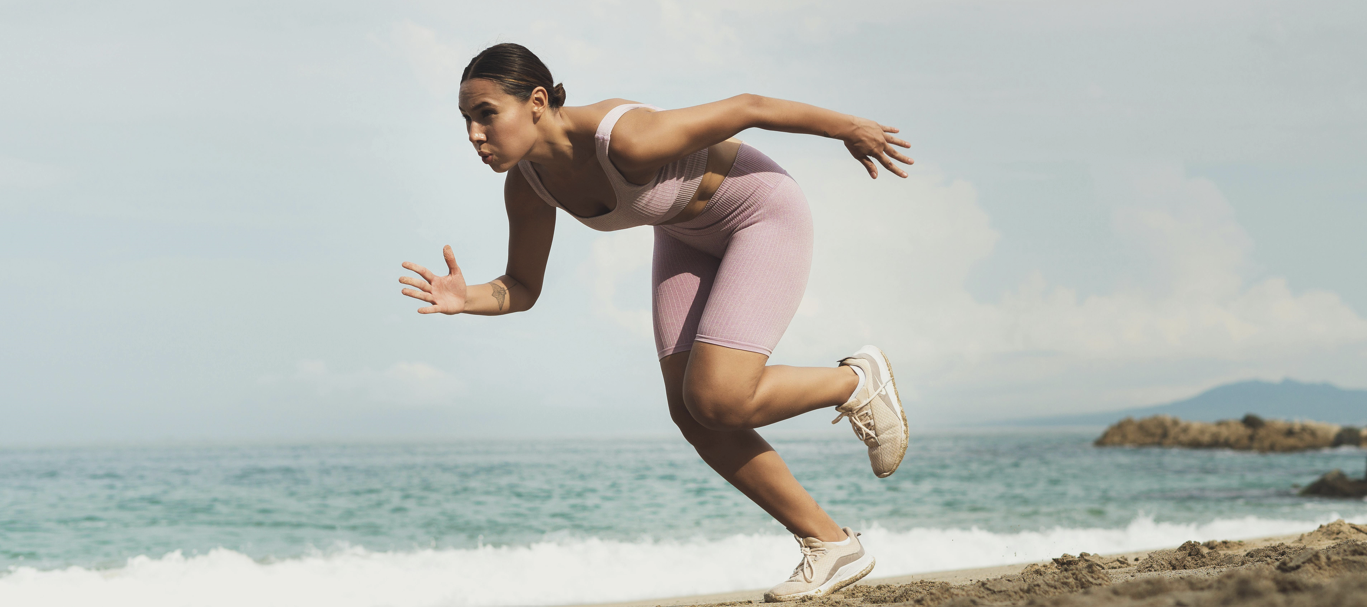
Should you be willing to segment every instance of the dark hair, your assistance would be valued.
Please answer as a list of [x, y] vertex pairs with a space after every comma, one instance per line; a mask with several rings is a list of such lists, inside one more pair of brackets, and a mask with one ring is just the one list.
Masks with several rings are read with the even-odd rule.
[[530, 98], [535, 88], [542, 87], [548, 91], [550, 108], [560, 108], [565, 100], [566, 94], [562, 84], [555, 84], [550, 71], [535, 54], [523, 46], [513, 43], [501, 43], [484, 49], [472, 59], [463, 72], [461, 82], [476, 78], [487, 79], [497, 83], [504, 92], [524, 101]]

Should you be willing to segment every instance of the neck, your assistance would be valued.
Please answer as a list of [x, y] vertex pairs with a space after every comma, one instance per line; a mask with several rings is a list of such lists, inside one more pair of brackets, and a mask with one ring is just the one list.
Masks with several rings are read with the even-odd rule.
[[555, 169], [574, 165], [577, 158], [574, 143], [576, 133], [575, 125], [572, 119], [563, 109], [557, 110], [547, 110], [536, 123], [539, 137], [537, 141], [523, 159], [550, 168]]

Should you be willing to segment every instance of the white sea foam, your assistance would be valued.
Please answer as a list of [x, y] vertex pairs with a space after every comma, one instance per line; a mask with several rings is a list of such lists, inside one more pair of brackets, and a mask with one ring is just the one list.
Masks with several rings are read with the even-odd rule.
[[[620, 542], [594, 539], [550, 541], [527, 546], [380, 552], [349, 546], [300, 558], [263, 563], [226, 548], [187, 558], [178, 552], [155, 558], [140, 556], [115, 569], [95, 570], [76, 567], [54, 570], [18, 567], [0, 575], [0, 605], [49, 607], [101, 605], [151, 607], [182, 605], [235, 607], [285, 605], [376, 606], [547, 605], [618, 601], [763, 588], [785, 578], [797, 559], [792, 538], [751, 534], [717, 540]], [[1236, 539], [1303, 532], [1338, 516], [1315, 521], [1268, 520], [1250, 517], [1199, 524], [1162, 523], [1141, 516], [1122, 529], [1059, 528], [1021, 533], [996, 533], [975, 529], [916, 529], [895, 532], [873, 527], [864, 532], [865, 543], [878, 559], [878, 577], [1042, 560], [1067, 552], [1111, 553], [1173, 546], [1187, 540]]]

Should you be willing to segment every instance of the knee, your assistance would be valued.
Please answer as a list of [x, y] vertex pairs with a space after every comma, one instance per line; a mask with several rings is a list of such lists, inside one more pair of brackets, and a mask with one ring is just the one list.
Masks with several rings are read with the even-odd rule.
[[687, 414], [691, 417], [693, 422], [705, 429], [715, 431], [732, 431], [752, 428], [750, 417], [749, 397], [729, 391], [697, 388], [685, 386], [683, 397]]
[[671, 408], [671, 418], [687, 442], [701, 452], [706, 451], [709, 446], [716, 443], [718, 433], [700, 424], [686, 408], [682, 406]]
[[689, 411], [683, 407], [678, 407], [671, 410], [671, 417], [685, 439], [705, 461], [710, 461], [713, 456], [723, 454], [729, 445], [733, 443], [736, 435], [734, 432], [722, 431], [705, 426]]

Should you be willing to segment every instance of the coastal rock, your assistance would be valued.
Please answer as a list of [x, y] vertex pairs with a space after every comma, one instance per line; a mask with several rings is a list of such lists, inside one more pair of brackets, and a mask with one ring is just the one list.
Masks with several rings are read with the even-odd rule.
[[1302, 489], [1299, 494], [1303, 496], [1311, 496], [1345, 498], [1358, 498], [1367, 497], [1367, 480], [1359, 480], [1350, 478], [1342, 470], [1336, 469], [1325, 474], [1311, 484]]
[[1247, 415], [1241, 420], [1224, 420], [1213, 423], [1186, 421], [1166, 415], [1159, 415], [1137, 420], [1128, 417], [1112, 425], [1094, 443], [1098, 446], [1153, 446], [1207, 449], [1218, 448], [1264, 452], [1289, 452], [1324, 448], [1347, 444], [1358, 445], [1363, 443], [1363, 432], [1359, 429], [1317, 422], [1299, 421], [1265, 420], [1255, 415]]

